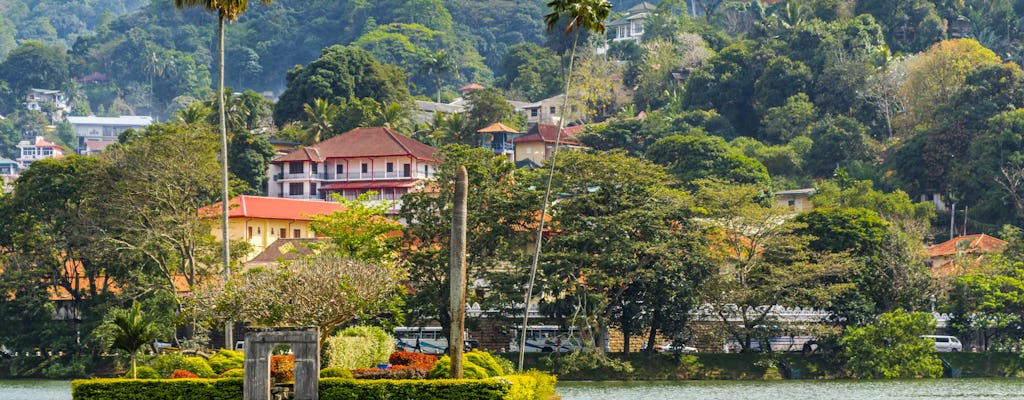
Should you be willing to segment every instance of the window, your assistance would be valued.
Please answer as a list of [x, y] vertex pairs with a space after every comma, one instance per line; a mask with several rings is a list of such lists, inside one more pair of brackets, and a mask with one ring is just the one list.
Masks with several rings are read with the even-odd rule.
[[279, 231], [279, 237], [282, 238], [282, 239], [287, 237], [286, 234], [286, 229], [284, 228], [280, 228]]
[[404, 164], [403, 165], [403, 177], [409, 177], [411, 174], [411, 164], [406, 163]]
[[294, 229], [293, 232], [293, 237], [296, 238], [301, 238], [301, 230], [299, 229]]
[[792, 200], [788, 200], [788, 206], [793, 207], [795, 207], [796, 203], [796, 201], [791, 199]]
[[556, 108], [555, 106], [551, 106], [550, 108], [549, 106], [549, 113], [551, 114], [555, 114], [556, 112]]
[[311, 172], [314, 174], [318, 173], [318, 164], [316, 163], [311, 163]]
[[345, 174], [344, 173], [344, 166], [340, 164], [339, 163], [336, 167], [336, 174], [341, 175]]
[[296, 182], [298, 183], [289, 183], [289, 195], [303, 195], [304, 193], [304, 184], [300, 182]]
[[247, 239], [251, 240], [253, 236], [253, 228], [251, 227], [247, 227]]
[[366, 163], [362, 163], [361, 166], [361, 173], [365, 174], [368, 173], [368, 164]]
[[391, 173], [394, 172], [394, 163], [392, 162], [387, 162], [386, 165], [386, 171], [387, 173]]
[[429, 165], [424, 165], [424, 175], [425, 177], [429, 177]]
[[535, 108], [531, 108], [533, 109], [530, 109], [530, 116], [533, 117], [537, 117], [539, 109]]
[[303, 171], [304, 167], [302, 162], [290, 162], [289, 165], [289, 169], [288, 173], [293, 174], [299, 174], [303, 173]]
[[314, 196], [318, 195], [317, 190], [317, 184], [315, 183], [310, 183], [310, 194]]

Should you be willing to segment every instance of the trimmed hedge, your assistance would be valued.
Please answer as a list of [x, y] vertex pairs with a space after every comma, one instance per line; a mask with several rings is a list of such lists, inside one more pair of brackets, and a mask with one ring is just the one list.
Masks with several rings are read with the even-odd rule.
[[[337, 378], [325, 378], [319, 380], [319, 396], [321, 400], [340, 400], [374, 398], [424, 399], [435, 400], [546, 400], [553, 391], [554, 376], [534, 373], [475, 380], [356, 380]], [[168, 400], [191, 399], [238, 400], [243, 399], [242, 378], [222, 379], [135, 380], [127, 379], [102, 379], [76, 380], [72, 382], [72, 399], [77, 400]]]
[[238, 400], [243, 398], [243, 379], [235, 378], [226, 379], [187, 379], [161, 380], [141, 379], [137, 380], [125, 379], [97, 379], [72, 381], [72, 398], [78, 400], [134, 400], [138, 399], [155, 400], [203, 399], [218, 400]]

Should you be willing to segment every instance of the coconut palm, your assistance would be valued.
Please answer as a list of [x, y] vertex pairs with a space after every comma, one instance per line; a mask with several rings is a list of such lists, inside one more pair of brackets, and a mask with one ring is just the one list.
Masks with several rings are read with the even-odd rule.
[[[608, 17], [611, 11], [611, 5], [608, 0], [553, 0], [547, 3], [552, 12], [544, 16], [544, 20], [549, 31], [553, 29], [562, 18], [569, 18], [563, 35], [574, 34], [565, 81], [565, 89], [561, 111], [566, 114], [571, 92], [571, 80], [576, 48], [581, 29], [603, 34], [605, 30], [604, 22]], [[536, 272], [542, 245], [544, 223], [548, 210], [552, 181], [557, 158], [561, 135], [566, 115], [559, 118], [555, 142], [550, 163], [550, 168], [545, 190], [539, 222], [529, 280], [524, 297], [523, 327], [528, 326], [528, 311], [535, 281]], [[522, 329], [519, 345], [520, 350], [519, 357], [518, 370], [523, 371], [526, 330]]]
[[156, 334], [154, 324], [145, 318], [138, 303], [134, 303], [130, 310], [113, 310], [113, 319], [110, 323], [112, 338], [111, 348], [124, 351], [130, 355], [132, 366], [132, 379], [137, 378], [136, 358], [138, 351], [154, 340]]
[[326, 132], [333, 126], [333, 122], [340, 109], [338, 105], [329, 103], [325, 100], [321, 98], [317, 98], [311, 103], [303, 104], [303, 109], [307, 117], [304, 125], [306, 126], [307, 132], [306, 145], [312, 145], [322, 140]]
[[418, 67], [418, 72], [422, 74], [431, 75], [435, 78], [437, 93], [437, 102], [441, 103], [441, 78], [442, 74], [449, 74], [457, 72], [457, 64], [450, 54], [443, 50], [433, 52], [426, 52], [423, 54]]
[[[180, 9], [201, 7], [218, 15], [218, 51], [219, 55], [218, 70], [218, 104], [220, 125], [221, 143], [222, 185], [222, 228], [223, 266], [226, 279], [230, 271], [230, 254], [228, 230], [228, 207], [229, 197], [227, 127], [226, 129], [224, 86], [225, 53], [224, 49], [225, 23], [237, 20], [240, 15], [246, 11], [248, 4], [248, 0], [174, 0], [175, 8]], [[232, 335], [230, 333], [230, 322], [227, 323], [225, 335], [225, 348], [231, 348]], [[274, 0], [260, 0], [264, 4], [270, 4]]]

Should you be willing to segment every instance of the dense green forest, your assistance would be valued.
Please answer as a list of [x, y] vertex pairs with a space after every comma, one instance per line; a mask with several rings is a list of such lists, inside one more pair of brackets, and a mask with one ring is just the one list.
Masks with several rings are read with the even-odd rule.
[[[591, 150], [560, 155], [554, 190], [561, 197], [550, 214], [560, 234], [547, 237], [540, 272], [544, 291], [567, 295], [542, 302], [542, 311], [565, 322], [575, 313], [598, 328], [614, 327], [629, 334], [652, 333], [682, 335], [696, 306], [757, 312], [765, 305], [813, 307], [832, 311], [839, 326], [871, 324], [879, 313], [936, 309], [953, 314], [956, 334], [983, 336], [987, 347], [1011, 348], [1023, 340], [1024, 182], [1024, 3], [1007, 0], [793, 0], [785, 1], [663, 0], [648, 17], [641, 43], [608, 40], [614, 32], [570, 28], [568, 14], [552, 14], [547, 2], [511, 0], [254, 1], [226, 33], [227, 128], [234, 193], [263, 193], [273, 137], [311, 144], [359, 126], [386, 125], [443, 149], [438, 184], [447, 189], [457, 164], [468, 165], [472, 182], [484, 182], [471, 199], [470, 265], [491, 284], [484, 304], [499, 309], [520, 300], [527, 259], [521, 234], [539, 207], [545, 174], [522, 170], [478, 147], [476, 130], [497, 120], [522, 129], [525, 121], [505, 100], [538, 101], [564, 92], [568, 77], [572, 124], [585, 125], [578, 139]], [[0, 310], [23, 323], [0, 327], [0, 341], [30, 347], [40, 336], [95, 357], [103, 348], [90, 340], [72, 341], [70, 331], [92, 331], [109, 310], [137, 300], [172, 326], [182, 324], [167, 286], [171, 275], [186, 274], [191, 284], [210, 272], [217, 245], [196, 210], [217, 199], [215, 139], [216, 15], [200, 9], [177, 10], [172, 1], [109, 2], [69, 1], [53, 7], [16, 2], [0, 10], [0, 104], [0, 154], [13, 158], [15, 142], [26, 132], [45, 132], [59, 144], [73, 141], [67, 125], [44, 113], [22, 111], [25, 93], [33, 87], [67, 90], [77, 115], [152, 114], [167, 123], [121, 136], [119, 144], [97, 157], [71, 157], [32, 164], [0, 203], [0, 248], [5, 250], [4, 291], [18, 296], [0, 300]], [[393, 248], [418, 289], [408, 296], [409, 319], [444, 319], [449, 201], [441, 191], [406, 195], [402, 213], [406, 243], [437, 245]], [[923, 245], [947, 240], [951, 232], [992, 234], [1008, 241], [1004, 256], [959, 260], [962, 277], [937, 277], [925, 268]], [[64, 287], [85, 314], [81, 327], [45, 319], [47, 285]], [[451, 102], [469, 82], [487, 87], [467, 94], [468, 112], [414, 120], [412, 99]], [[815, 187], [814, 210], [795, 216], [770, 202], [773, 191]], [[75, 288], [61, 272], [70, 257], [84, 262], [87, 279], [115, 279], [123, 293]], [[640, 1], [616, 2], [606, 24]], [[726, 329], [728, 337], [749, 337], [755, 332]], [[191, 155], [197, 160], [185, 169], [179, 161]], [[764, 327], [764, 318], [744, 325]]]

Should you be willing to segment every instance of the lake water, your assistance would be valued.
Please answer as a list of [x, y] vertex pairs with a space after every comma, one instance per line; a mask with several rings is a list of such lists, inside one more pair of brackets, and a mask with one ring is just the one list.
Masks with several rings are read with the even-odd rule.
[[[1024, 379], [944, 379], [940, 380], [866, 381], [685, 381], [659, 382], [559, 382], [558, 390], [564, 400], [726, 400], [787, 400], [848, 399], [853, 400], [970, 399], [1024, 399]], [[0, 380], [0, 400], [71, 400], [70, 381], [20, 380]]]
[[911, 399], [1024, 399], [1024, 379], [942, 379], [938, 380], [860, 381], [685, 381], [659, 382], [558, 382], [558, 391], [564, 400], [668, 400], [787, 400], [848, 399], [852, 400]]
[[5, 400], [71, 400], [71, 390], [70, 381], [38, 380], [0, 380], [0, 399]]

